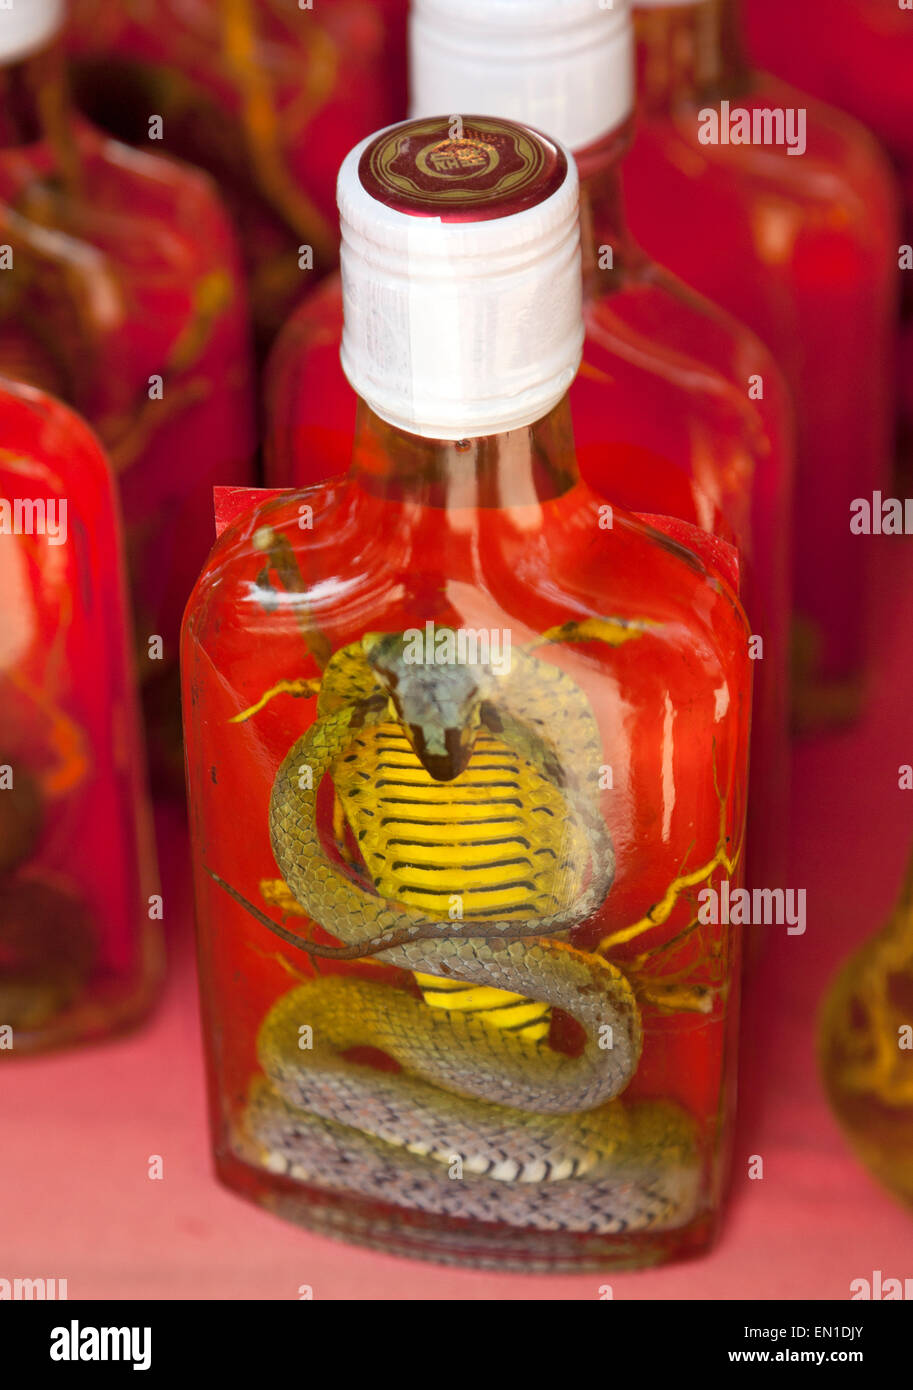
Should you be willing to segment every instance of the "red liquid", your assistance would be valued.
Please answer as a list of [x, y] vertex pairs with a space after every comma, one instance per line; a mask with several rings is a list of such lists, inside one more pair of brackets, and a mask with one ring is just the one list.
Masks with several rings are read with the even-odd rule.
[[[762, 66], [864, 121], [887, 147], [901, 176], [905, 214], [904, 243], [913, 244], [913, 28], [910, 13], [894, 4], [868, 0], [835, 0], [828, 8], [827, 23], [822, 23], [813, 6], [796, 5], [790, 0], [747, 0], [745, 7], [746, 36], [752, 54]], [[905, 273], [901, 278], [904, 301], [903, 347], [898, 378], [905, 455], [913, 454], [913, 275]]]
[[[678, 517], [738, 543], [743, 556], [741, 592], [754, 632], [764, 636], [764, 660], [757, 663], [750, 826], [750, 874], [762, 884], [783, 882], [787, 831], [786, 810], [789, 769], [786, 731], [790, 502], [792, 480], [791, 425], [783, 387], [773, 360], [753, 335], [645, 257], [626, 232], [616, 165], [626, 142], [623, 134], [578, 157], [582, 178], [586, 338], [584, 361], [570, 394], [580, 470], [591, 487], [626, 509]], [[338, 276], [306, 298], [280, 335], [267, 367], [267, 479], [273, 487], [306, 486], [348, 468], [356, 399], [341, 370], [342, 298]], [[749, 379], [756, 374], [764, 378], [763, 400], [749, 399]], [[614, 268], [599, 270], [600, 247], [612, 246]]]
[[[797, 716], [804, 725], [845, 718], [857, 709], [866, 659], [868, 548], [849, 529], [850, 503], [884, 485], [890, 474], [891, 388], [895, 347], [897, 237], [895, 195], [888, 171], [873, 142], [847, 119], [772, 79], [748, 74], [740, 67], [734, 36], [735, 8], [716, 0], [654, 10], [637, 14], [642, 115], [624, 177], [633, 225], [650, 252], [745, 321], [767, 342], [787, 379], [797, 408], [798, 464], [795, 503], [795, 572], [799, 638]], [[795, 108], [807, 109], [807, 152], [789, 156], [785, 145], [700, 144], [700, 113], [725, 96], [738, 109]]]
[[[241, 233], [256, 322], [265, 346], [311, 279], [328, 271], [337, 261], [336, 173], [344, 156], [361, 137], [405, 115], [405, 0], [321, 0], [308, 10], [294, 0], [122, 0], [74, 0], [69, 46], [77, 60], [78, 97], [89, 115], [122, 139], [147, 146], [149, 113], [163, 115], [165, 149], [212, 173]], [[314, 248], [314, 270], [299, 267], [301, 245]]]
[[[508, 630], [515, 652], [554, 625], [598, 615], [649, 621], [651, 636], [616, 646], [573, 639], [542, 649], [546, 660], [571, 675], [596, 717], [604, 762], [614, 770], [613, 789], [595, 793], [618, 859], [614, 884], [601, 908], [569, 934], [570, 943], [593, 950], [610, 932], [640, 922], [681, 874], [707, 866], [706, 883], [725, 875], [718, 849], [732, 856], [731, 881], [740, 882], [751, 673], [743, 618], [728, 590], [685, 550], [616, 510], [612, 530], [600, 528], [605, 505], [576, 475], [565, 406], [530, 430], [452, 447], [397, 434], [364, 411], [351, 478], [267, 502], [228, 528], [217, 543], [187, 610], [183, 650], [185, 727], [213, 1127], [220, 1175], [230, 1186], [310, 1226], [404, 1253], [521, 1268], [570, 1268], [651, 1262], [702, 1249], [714, 1232], [727, 1141], [738, 972], [738, 929], [695, 925], [697, 887], [678, 888], [661, 923], [605, 948], [636, 983], [646, 1034], [642, 1059], [622, 1103], [671, 1101], [695, 1128], [700, 1176], [697, 1203], [675, 1230], [589, 1235], [474, 1220], [382, 1203], [326, 1181], [306, 1182], [265, 1170], [252, 1152], [246, 1110], [251, 1080], [259, 1071], [255, 1040], [266, 1013], [300, 979], [315, 976], [307, 953], [279, 941], [211, 879], [209, 869], [294, 934], [327, 943], [343, 938], [341, 923], [284, 916], [264, 888], [280, 876], [267, 825], [271, 791], [282, 759], [315, 719], [314, 700], [278, 692], [251, 717], [231, 722], [279, 682], [321, 677], [329, 654], [371, 632], [400, 632], [427, 623]], [[391, 1001], [416, 987], [403, 969], [317, 960], [320, 971], [386, 983]], [[550, 1046], [572, 1053], [581, 1046], [580, 1028], [555, 1010]], [[335, 840], [326, 781], [316, 804], [325, 846]], [[552, 727], [559, 760], [565, 734]], [[349, 1060], [377, 1064], [376, 1051]], [[312, 526], [300, 529], [307, 506]]]
[[[149, 895], [157, 890], [129, 637], [119, 520], [109, 467], [91, 433], [73, 413], [41, 393], [3, 380], [0, 392], [4, 447], [0, 467], [0, 801], [0, 1023], [13, 1029], [12, 1053], [99, 1036], [135, 1020], [149, 1005], [161, 968], [157, 921], [149, 918]], [[56, 541], [48, 532], [49, 502], [57, 507], [55, 526], [66, 516]], [[32, 518], [42, 516], [42, 534]]]
[[[0, 216], [14, 262], [0, 282], [0, 364], [7, 374], [42, 385], [75, 406], [95, 428], [109, 453], [121, 487], [142, 678], [162, 687], [163, 712], [174, 702], [166, 693], [169, 666], [173, 677], [183, 607], [211, 539], [211, 496], [214, 483], [249, 482], [254, 447], [252, 397], [245, 297], [231, 228], [206, 177], [161, 157], [138, 154], [102, 135], [65, 109], [56, 54], [50, 50], [3, 74], [6, 105], [0, 125]], [[150, 655], [149, 638], [162, 638], [162, 655]]]

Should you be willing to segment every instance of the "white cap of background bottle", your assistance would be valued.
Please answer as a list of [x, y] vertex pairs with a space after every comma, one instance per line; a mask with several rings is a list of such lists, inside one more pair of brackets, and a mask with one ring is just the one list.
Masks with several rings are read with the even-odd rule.
[[[527, 425], [544, 416], [567, 392], [579, 366], [583, 344], [577, 174], [573, 159], [559, 145], [519, 128], [520, 145], [536, 158], [547, 151], [552, 162], [552, 189], [521, 211], [511, 211], [513, 193], [500, 206], [488, 204], [480, 221], [473, 210], [452, 221], [448, 209], [431, 205], [418, 214], [380, 202], [362, 165], [391, 148], [439, 151], [448, 134], [447, 121], [404, 122], [362, 142], [346, 157], [338, 177], [344, 322], [341, 361], [351, 386], [381, 418], [413, 435], [452, 440], [490, 435]], [[464, 137], [499, 140], [498, 131], [518, 132], [518, 126], [466, 116]]]
[[549, 133], [573, 151], [584, 150], [624, 123], [634, 106], [634, 55], [633, 30], [629, 0], [412, 0], [410, 27], [411, 115], [416, 116], [472, 111], [508, 117]]
[[45, 46], [62, 28], [65, 16], [64, 0], [6, 0], [6, 4], [0, 4], [0, 64], [8, 65], [26, 57]]

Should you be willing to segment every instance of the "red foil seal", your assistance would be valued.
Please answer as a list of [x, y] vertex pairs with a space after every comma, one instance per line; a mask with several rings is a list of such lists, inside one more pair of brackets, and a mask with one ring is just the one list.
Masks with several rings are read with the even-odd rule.
[[436, 217], [446, 222], [482, 221], [511, 216], [544, 202], [560, 188], [567, 175], [567, 158], [562, 148], [540, 133], [510, 122], [489, 117], [438, 116], [406, 122], [378, 135], [364, 150], [359, 165], [359, 181], [372, 198], [398, 212], [414, 216]]

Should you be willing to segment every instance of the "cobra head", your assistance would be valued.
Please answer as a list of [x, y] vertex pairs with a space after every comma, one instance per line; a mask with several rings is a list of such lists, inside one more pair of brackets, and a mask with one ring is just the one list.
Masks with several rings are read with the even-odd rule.
[[434, 780], [444, 782], [454, 780], [467, 766], [480, 722], [480, 709], [486, 685], [486, 668], [477, 664], [461, 663], [438, 664], [418, 657], [427, 655], [418, 639], [404, 632], [369, 636], [362, 639], [366, 657], [383, 689], [388, 693], [419, 761]]

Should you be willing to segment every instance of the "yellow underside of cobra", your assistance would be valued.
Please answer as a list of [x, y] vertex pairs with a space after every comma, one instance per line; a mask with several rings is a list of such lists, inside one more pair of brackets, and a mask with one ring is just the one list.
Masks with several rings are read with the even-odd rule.
[[[391, 722], [363, 731], [333, 769], [333, 778], [342, 811], [379, 895], [445, 920], [468, 921], [493, 917], [525, 919], [560, 911], [581, 889], [581, 866], [588, 862], [585, 833], [573, 821], [561, 793], [536, 768], [487, 731], [479, 734], [467, 768], [453, 782], [435, 782], [421, 765], [400, 725]], [[489, 1024], [537, 1040], [548, 1034], [550, 1010], [546, 1005], [507, 992], [416, 973], [427, 1006], [477, 1015]]]

